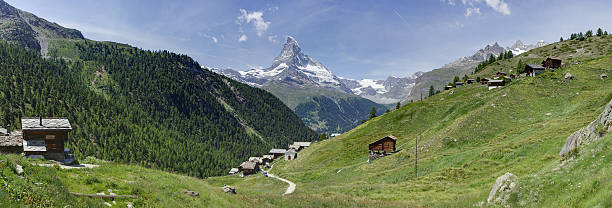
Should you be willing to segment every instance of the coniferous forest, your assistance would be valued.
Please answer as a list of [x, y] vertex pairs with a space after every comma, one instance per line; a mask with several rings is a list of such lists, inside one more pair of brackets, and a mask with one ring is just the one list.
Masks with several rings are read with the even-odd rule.
[[67, 148], [71, 148], [79, 160], [89, 155], [103, 159], [135, 164], [202, 177], [222, 174], [250, 156], [259, 156], [274, 147], [284, 147], [291, 141], [310, 141], [317, 138], [317, 134], [304, 125], [298, 117], [277, 98], [263, 90], [247, 86], [201, 68], [199, 64], [187, 56], [164, 51], [148, 51], [116, 43], [88, 41], [69, 42], [74, 57], [66, 58], [44, 58], [36, 51], [21, 48], [0, 42], [0, 114], [3, 126], [20, 127], [20, 118], [25, 116], [68, 117], [74, 129], [70, 134]]

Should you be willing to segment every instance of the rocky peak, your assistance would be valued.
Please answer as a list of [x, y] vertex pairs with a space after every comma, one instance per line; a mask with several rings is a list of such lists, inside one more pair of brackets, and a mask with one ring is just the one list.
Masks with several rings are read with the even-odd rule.
[[308, 61], [308, 57], [302, 53], [298, 43], [293, 37], [289, 36], [288, 36], [283, 48], [279, 56], [276, 57], [273, 62], [273, 66], [276, 66], [280, 64], [280, 63], [284, 63], [288, 65], [294, 64], [300, 66], [304, 66], [306, 65]]
[[525, 46], [523, 42], [519, 40], [518, 40], [510, 47], [514, 49], [518, 48], [521, 49], [525, 48]]

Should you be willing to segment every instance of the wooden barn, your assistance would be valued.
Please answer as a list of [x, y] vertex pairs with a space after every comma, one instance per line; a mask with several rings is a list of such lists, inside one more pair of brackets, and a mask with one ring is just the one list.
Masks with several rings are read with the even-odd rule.
[[465, 86], [464, 85], [464, 83], [462, 82], [455, 82], [455, 85], [457, 88]]
[[467, 79], [466, 82], [468, 84], [472, 84], [476, 81], [473, 79]]
[[542, 62], [542, 66], [544, 66], [546, 68], [560, 68], [562, 65], [562, 61], [561, 59], [557, 59], [551, 58], [550, 57], [543, 61]]
[[524, 70], [528, 77], [529, 76], [536, 76], [545, 72], [545, 67], [541, 66], [542, 65], [532, 64], [528, 64], [525, 66], [525, 70]]
[[488, 82], [488, 86], [489, 90], [500, 87], [505, 86], [505, 84], [504, 80], [489, 80]]
[[265, 164], [266, 163], [270, 163], [274, 160], [274, 156], [272, 155], [263, 155], [261, 158], [263, 163]]
[[256, 163], [248, 161], [244, 161], [240, 166], [239, 169], [244, 175], [248, 175], [257, 173], [259, 171], [259, 167]]
[[295, 147], [292, 149], [296, 149], [294, 150], [299, 151], [308, 147], [311, 145], [311, 142], [295, 142], [291, 145], [289, 146]]
[[482, 78], [480, 82], [482, 83], [480, 84], [488, 84], [489, 79], [485, 78]]
[[43, 157], [50, 160], [54, 160], [62, 162], [66, 159], [66, 155], [64, 143], [68, 138], [68, 134], [72, 129], [69, 120], [65, 118], [22, 118], [21, 120], [23, 136], [23, 150], [26, 157], [37, 158]]
[[396, 150], [396, 143], [397, 139], [394, 135], [390, 135], [382, 138], [369, 144], [369, 151], [372, 152], [395, 152]]
[[261, 158], [259, 157], [250, 157], [248, 160], [248, 161], [253, 162], [259, 165], [263, 164], [263, 162]]
[[269, 153], [269, 154], [274, 156], [274, 159], [284, 156], [284, 155], [287, 150], [283, 149], [271, 149]]

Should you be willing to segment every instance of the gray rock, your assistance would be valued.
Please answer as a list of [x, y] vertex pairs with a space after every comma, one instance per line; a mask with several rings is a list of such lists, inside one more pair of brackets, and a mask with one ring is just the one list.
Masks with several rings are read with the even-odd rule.
[[24, 173], [23, 167], [20, 165], [16, 164], [15, 166], [16, 172], [16, 174], [21, 175]]
[[565, 79], [572, 79], [575, 77], [570, 73], [566, 73], [565, 75]]
[[507, 206], [506, 202], [509, 198], [511, 193], [514, 191], [517, 186], [518, 177], [511, 173], [505, 173], [505, 174], [497, 178], [490, 192], [489, 196], [487, 200], [488, 203], [499, 204], [503, 206]]
[[222, 188], [225, 193], [229, 193], [236, 194], [236, 191], [235, 187], [230, 186], [226, 185], [225, 184], [223, 188]]
[[104, 206], [105, 205], [109, 207], [112, 207], [113, 205], [107, 202], [104, 202]]
[[577, 151], [580, 146], [598, 140], [606, 134], [607, 132], [612, 130], [612, 99], [607, 105], [602, 113], [592, 122], [586, 127], [579, 130], [575, 132], [567, 138], [564, 146], [559, 154], [563, 158], [571, 156], [571, 152]]
[[605, 74], [601, 74], [600, 77], [602, 79], [607, 78], [607, 74], [603, 73]]
[[195, 197], [199, 196], [199, 193], [198, 192], [186, 190], [185, 192], [184, 190], [184, 193], [190, 196]]

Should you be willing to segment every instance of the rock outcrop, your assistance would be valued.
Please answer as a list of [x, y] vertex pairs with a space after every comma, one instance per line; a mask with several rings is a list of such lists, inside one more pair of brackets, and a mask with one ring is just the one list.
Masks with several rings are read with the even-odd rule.
[[607, 105], [602, 113], [599, 115], [597, 119], [590, 123], [588, 126], [577, 131], [568, 137], [560, 153], [559, 153], [562, 158], [572, 157], [573, 153], [577, 152], [580, 146], [598, 140], [602, 137], [608, 132], [612, 130], [612, 99]]
[[488, 203], [499, 204], [503, 206], [507, 206], [507, 201], [510, 197], [510, 194], [514, 191], [517, 186], [518, 177], [511, 173], [505, 173], [505, 174], [497, 178], [490, 192], [489, 196], [487, 200]]

